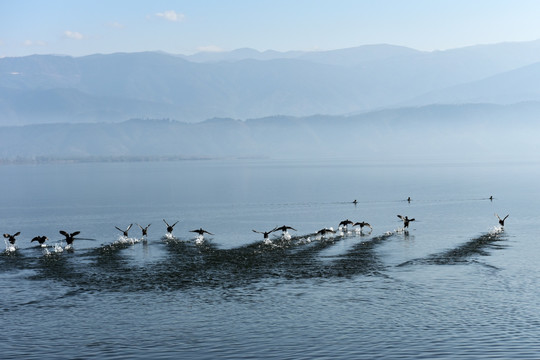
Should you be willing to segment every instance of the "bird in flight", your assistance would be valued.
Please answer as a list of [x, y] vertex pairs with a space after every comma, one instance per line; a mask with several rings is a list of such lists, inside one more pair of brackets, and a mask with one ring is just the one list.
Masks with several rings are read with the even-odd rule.
[[147, 232], [149, 227], [151, 224], [149, 224], [145, 227], [140, 226], [142, 225], [137, 224], [141, 230], [142, 232], [142, 236], [147, 236]]
[[173, 225], [169, 225], [165, 219], [163, 219], [164, 222], [167, 226], [167, 232], [171, 234], [172, 234], [173, 229], [174, 227], [178, 222], [177, 220]]
[[201, 228], [200, 229], [194, 230], [190, 230], [190, 232], [198, 233], [201, 236], [203, 236], [205, 233], [211, 235], [215, 235]]
[[4, 235], [3, 233], [4, 238], [8, 239], [9, 242], [13, 245], [15, 244], [16, 238], [19, 234], [20, 236], [20, 232], [18, 232], [14, 234], [13, 235], [5, 233]]
[[505, 220], [508, 218], [509, 214], [508, 214], [503, 218], [502, 219], [497, 215], [499, 214], [495, 214], [495, 215], [498, 219], [499, 224], [503, 227], [504, 227]]
[[409, 222], [415, 221], [415, 219], [414, 218], [410, 219], [409, 220], [408, 216], [397, 215], [398, 218], [402, 219], [404, 224], [404, 228], [408, 228], [409, 224]]
[[131, 224], [125, 229], [127, 230], [123, 230], [118, 227], [115, 226], [116, 229], [123, 233], [123, 236], [127, 238], [128, 236], [129, 238], [128, 233], [133, 224]]

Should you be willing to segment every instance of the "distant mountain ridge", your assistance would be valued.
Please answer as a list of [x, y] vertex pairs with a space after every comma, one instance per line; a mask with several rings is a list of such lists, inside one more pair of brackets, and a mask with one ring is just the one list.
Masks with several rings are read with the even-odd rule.
[[539, 161], [540, 145], [537, 138], [540, 128], [537, 116], [540, 111], [540, 102], [530, 102], [504, 106], [490, 104], [440, 105], [382, 110], [350, 116], [313, 116], [305, 117], [275, 116], [251, 120], [213, 119], [197, 123], [180, 122], [168, 119], [159, 120], [137, 119], [116, 123], [44, 124], [1, 127], [0, 162], [106, 159], [129, 160], [142, 159], [239, 158], [279, 158], [288, 159], [311, 158], [356, 158], [366, 162], [389, 161], [408, 163], [431, 161], [457, 162], [462, 161]]
[[503, 104], [540, 100], [540, 94], [535, 87], [540, 70], [540, 40], [530, 42], [481, 45], [444, 51], [425, 52], [394, 45], [370, 45], [330, 51], [300, 52], [255, 51], [250, 48], [221, 53], [202, 53], [189, 56], [174, 55], [156, 52], [100, 54], [74, 58], [66, 56], [44, 55], [0, 59], [0, 125], [18, 125], [48, 123], [117, 122], [133, 118], [168, 118], [186, 122], [197, 122], [216, 117], [227, 117], [239, 119], [259, 118], [279, 114], [302, 117], [319, 114], [334, 115], [358, 113], [393, 107], [442, 103], [459, 104], [481, 102]]

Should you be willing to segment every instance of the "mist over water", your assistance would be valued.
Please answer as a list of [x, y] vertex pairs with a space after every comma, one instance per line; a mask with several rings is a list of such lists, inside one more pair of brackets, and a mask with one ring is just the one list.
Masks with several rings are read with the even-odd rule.
[[[539, 218], [538, 164], [403, 164], [399, 166], [349, 161], [189, 161], [149, 163], [16, 165], [1, 167], [0, 230], [4, 234], [20, 231], [14, 249], [0, 253], [0, 306], [4, 328], [0, 340], [4, 358], [93, 358], [114, 357], [149, 358], [193, 357], [200, 358], [413, 358], [535, 358], [539, 352], [538, 290], [536, 284]], [[338, 231], [338, 223], [345, 219], [370, 222], [372, 229]], [[272, 232], [267, 240], [251, 230], [268, 231], [284, 224], [295, 228], [283, 236], [281, 231]], [[82, 231], [69, 250], [60, 231]], [[29, 242], [37, 234], [49, 237], [46, 249]], [[398, 214], [415, 218], [406, 231]], [[317, 230], [333, 227], [337, 234], [316, 235]], [[201, 228], [211, 232], [202, 238], [190, 231]], [[495, 215], [509, 215], [502, 229]], [[170, 224], [179, 221], [170, 235], [163, 220]], [[114, 226], [125, 229], [134, 224], [125, 237]], [[137, 224], [149, 227], [145, 238]]]

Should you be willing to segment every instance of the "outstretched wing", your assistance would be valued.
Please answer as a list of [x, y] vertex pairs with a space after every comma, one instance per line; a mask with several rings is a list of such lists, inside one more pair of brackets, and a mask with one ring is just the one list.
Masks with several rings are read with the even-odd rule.
[[72, 238], [73, 237], [77, 235], [80, 234], [80, 231], [76, 231], [70, 234]]
[[118, 231], [122, 232], [125, 231], [119, 228], [119, 227], [115, 226], [115, 227]]
[[59, 233], [66, 237], [69, 237], [69, 235], [66, 231], [60, 230]]
[[163, 221], [167, 226], [170, 226], [166, 221], [164, 218]]
[[18, 233], [13, 234], [13, 237], [17, 237], [16, 236], [20, 235], [20, 232], [16, 232]]
[[401, 215], [397, 215], [397, 217], [403, 220], [404, 220], [404, 217]]
[[174, 227], [178, 222], [177, 220], [171, 227]]
[[133, 224], [131, 224], [127, 227], [126, 231], [129, 231], [131, 228]]
[[508, 218], [509, 214], [507, 215], [503, 218], [503, 221], [507, 219], [505, 218]]

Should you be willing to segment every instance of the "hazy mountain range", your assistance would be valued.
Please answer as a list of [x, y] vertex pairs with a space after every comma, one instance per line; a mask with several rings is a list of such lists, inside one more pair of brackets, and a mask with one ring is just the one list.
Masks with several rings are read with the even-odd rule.
[[459, 162], [537, 161], [540, 153], [540, 143], [537, 138], [540, 128], [537, 118], [540, 111], [540, 101], [510, 105], [471, 104], [467, 105], [433, 105], [422, 107], [391, 109], [349, 116], [324, 116], [300, 117], [278, 116], [249, 120], [213, 119], [197, 123], [190, 123], [167, 120], [135, 119], [118, 123], [47, 124], [3, 127], [0, 145], [0, 160], [48, 161], [56, 159], [113, 161], [206, 158], [343, 158], [360, 159], [367, 163], [393, 161], [398, 163], [433, 162]]
[[[427, 153], [425, 145], [437, 150], [429, 154], [451, 157], [450, 147], [460, 141], [464, 141], [472, 156], [477, 153], [488, 155], [489, 146], [505, 141], [532, 149], [535, 145], [508, 138], [512, 135], [528, 138], [540, 109], [540, 41], [483, 45], [444, 51], [425, 52], [393, 45], [372, 45], [340, 50], [315, 52], [282, 52], [245, 49], [219, 53], [203, 53], [187, 56], [154, 52], [102, 54], [79, 57], [44, 55], [0, 59], [0, 130], [3, 136], [0, 145], [0, 158], [127, 156], [243, 157], [332, 156], [389, 156], [401, 147], [406, 150], [397, 158]], [[509, 128], [510, 121], [515, 127], [509, 133], [500, 131]], [[517, 120], [522, 130], [515, 128]]]
[[540, 100], [540, 92], [536, 79], [540, 77], [540, 41], [475, 46], [445, 51], [423, 52], [403, 47], [387, 45], [374, 45], [324, 52], [262, 52], [246, 49], [223, 53], [203, 53], [190, 56], [181, 56], [162, 53], [123, 53], [77, 57], [42, 55], [0, 59], [0, 120], [2, 125], [14, 125], [57, 122], [96, 122], [123, 121], [133, 118], [167, 118], [188, 122], [202, 121], [214, 117], [229, 117], [239, 119], [259, 118], [279, 114], [294, 116], [309, 116], [319, 114], [347, 114], [391, 107], [414, 105], [490, 102], [495, 104]]

